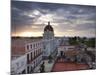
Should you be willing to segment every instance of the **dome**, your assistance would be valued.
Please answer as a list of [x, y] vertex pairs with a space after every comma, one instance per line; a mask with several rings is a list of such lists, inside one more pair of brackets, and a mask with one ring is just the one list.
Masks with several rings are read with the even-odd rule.
[[48, 22], [48, 24], [44, 29], [44, 31], [52, 31], [53, 33], [53, 29], [51, 25], [50, 26], [50, 22]]

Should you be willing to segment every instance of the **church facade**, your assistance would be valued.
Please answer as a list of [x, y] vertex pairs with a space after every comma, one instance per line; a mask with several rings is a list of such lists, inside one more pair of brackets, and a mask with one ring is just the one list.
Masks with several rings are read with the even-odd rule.
[[58, 41], [54, 36], [54, 32], [53, 28], [50, 24], [50, 23], [49, 21], [47, 26], [45, 26], [43, 36], [43, 46], [44, 50], [43, 55], [44, 57], [48, 57], [52, 54], [50, 53], [54, 53], [56, 49], [59, 44]]

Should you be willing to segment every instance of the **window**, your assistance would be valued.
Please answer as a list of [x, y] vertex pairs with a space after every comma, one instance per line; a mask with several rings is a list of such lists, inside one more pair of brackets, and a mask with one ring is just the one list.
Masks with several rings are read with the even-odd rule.
[[46, 49], [46, 47], [44, 45], [44, 49]]
[[39, 47], [39, 42], [38, 45]]
[[31, 62], [32, 60], [32, 51], [31, 53]]
[[38, 49], [38, 54], [40, 54], [40, 49]]
[[27, 72], [29, 73], [29, 65], [27, 68]]
[[32, 57], [34, 60], [34, 52], [32, 52]]
[[34, 52], [34, 59], [35, 57], [35, 50]]
[[29, 47], [27, 44], [27, 49], [28, 51]]
[[37, 65], [37, 59], [35, 63], [36, 63], [36, 67]]
[[36, 46], [37, 48], [37, 44], [36, 42]]
[[41, 47], [40, 49], [40, 54], [41, 52]]
[[37, 55], [37, 49], [36, 51], [36, 57]]
[[35, 60], [34, 62], [34, 69], [35, 67]]
[[29, 54], [27, 54], [27, 63], [29, 63]]
[[32, 43], [30, 46], [32, 50]]
[[37, 51], [37, 56], [39, 53], [37, 49]]
[[34, 43], [34, 47], [35, 49], [35, 45]]

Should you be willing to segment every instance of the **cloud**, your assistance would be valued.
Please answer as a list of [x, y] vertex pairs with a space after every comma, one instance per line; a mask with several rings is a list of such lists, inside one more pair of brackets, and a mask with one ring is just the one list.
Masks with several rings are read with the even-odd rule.
[[[48, 21], [52, 22], [51, 23], [51, 24], [55, 30], [55, 32], [63, 32], [63, 34], [61, 35], [63, 35], [69, 32], [70, 33], [72, 34], [72, 31], [74, 35], [74, 32], [76, 36], [77, 32], [83, 35], [85, 35], [85, 33], [86, 33], [90, 32], [91, 30], [91, 35], [95, 33], [96, 23], [96, 10], [95, 6], [89, 6], [79, 5], [63, 4], [47, 3], [33, 2], [13, 1], [12, 0], [12, 5], [11, 9], [12, 15], [12, 33], [17, 32], [21, 32], [25, 30], [29, 31], [33, 32], [31, 31], [40, 32], [38, 31], [43, 32], [43, 28], [46, 26]], [[57, 33], [56, 35], [58, 35]], [[87, 34], [86, 35], [88, 36]]]

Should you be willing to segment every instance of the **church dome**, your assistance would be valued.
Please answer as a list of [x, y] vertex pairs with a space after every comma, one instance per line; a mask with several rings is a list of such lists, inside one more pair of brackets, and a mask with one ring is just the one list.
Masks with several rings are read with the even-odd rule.
[[53, 33], [53, 29], [51, 25], [50, 26], [50, 22], [48, 22], [48, 24], [44, 29], [44, 31], [52, 31]]

